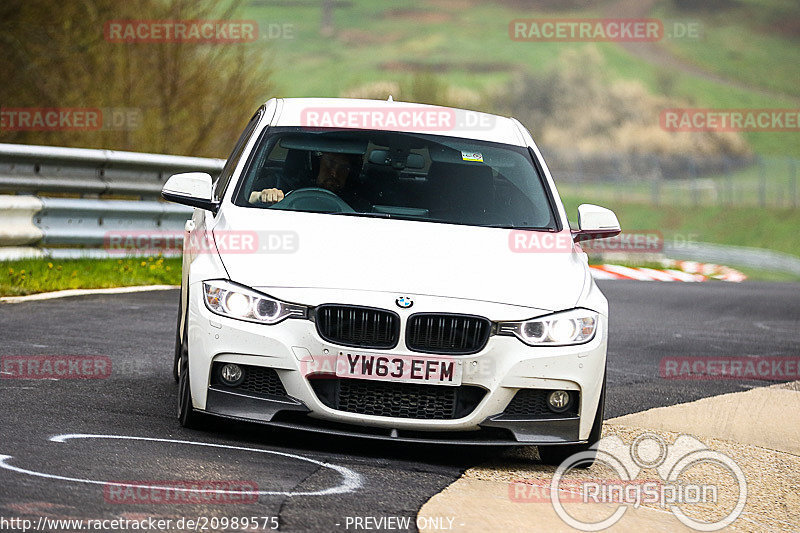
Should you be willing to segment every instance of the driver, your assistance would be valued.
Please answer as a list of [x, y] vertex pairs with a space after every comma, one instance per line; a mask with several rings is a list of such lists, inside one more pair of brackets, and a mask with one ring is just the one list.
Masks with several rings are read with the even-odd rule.
[[[308, 185], [326, 189], [342, 197], [348, 186], [348, 178], [356, 167], [358, 157], [350, 154], [323, 152], [319, 159], [319, 171], [313, 184]], [[259, 202], [274, 204], [284, 199], [285, 193], [279, 188], [270, 188], [252, 192], [249, 197], [249, 203]], [[347, 201], [347, 197], [342, 198]]]

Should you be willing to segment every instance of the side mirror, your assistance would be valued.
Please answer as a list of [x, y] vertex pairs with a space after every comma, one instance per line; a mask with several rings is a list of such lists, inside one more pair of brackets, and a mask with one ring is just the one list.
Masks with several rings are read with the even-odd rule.
[[614, 212], [608, 209], [598, 206], [590, 204], [581, 204], [578, 208], [578, 223], [579, 229], [572, 232], [574, 241], [576, 242], [616, 236], [622, 232], [617, 218]]
[[173, 175], [167, 180], [162, 189], [162, 197], [166, 200], [185, 205], [212, 211], [215, 215], [219, 207], [219, 203], [212, 200], [212, 179], [209, 174], [201, 172], [191, 172]]

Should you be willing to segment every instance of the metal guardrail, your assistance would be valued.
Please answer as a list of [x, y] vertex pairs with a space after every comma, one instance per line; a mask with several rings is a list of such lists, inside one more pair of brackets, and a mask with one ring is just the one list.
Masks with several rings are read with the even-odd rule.
[[39, 244], [46, 245], [68, 245], [103, 246], [107, 242], [109, 234], [130, 233], [183, 232], [185, 221], [192, 216], [192, 208], [180, 205], [153, 201], [128, 201], [42, 198], [42, 210], [34, 216], [33, 222], [42, 231], [43, 237]]
[[153, 199], [159, 196], [161, 188], [170, 175], [181, 172], [194, 171], [206, 172], [217, 177], [224, 164], [224, 160], [204, 158], [104, 150], [9, 144], [0, 144], [0, 192], [20, 194], [67, 193], [86, 195], [100, 195], [109, 194], [133, 196]]
[[764, 249], [748, 247], [743, 247], [700, 242], [689, 242], [682, 246], [676, 247], [668, 245], [664, 245], [664, 253], [670, 258], [723, 264], [727, 265], [752, 268], [761, 270], [783, 272], [800, 276], [800, 258], [785, 253]]
[[[172, 174], [189, 171], [203, 171], [215, 176], [221, 171], [225, 160], [190, 157], [102, 150], [7, 144], [0, 144], [0, 194], [0, 228], [0, 259], [41, 255], [46, 250], [32, 247], [57, 247], [52, 249], [64, 251], [66, 246], [103, 247], [109, 232], [182, 232], [185, 220], [191, 216], [192, 208], [158, 201], [163, 184]], [[93, 198], [47, 198], [48, 193], [89, 196]], [[141, 200], [122, 200], [100, 199], [104, 194], [137, 198]], [[91, 252], [87, 249], [71, 253]]]
[[[191, 216], [192, 208], [153, 200], [160, 195], [162, 185], [171, 174], [186, 171], [204, 171], [216, 176], [224, 165], [225, 160], [116, 151], [7, 144], [0, 144], [0, 192], [17, 194], [0, 194], [0, 260], [33, 256], [70, 257], [82, 256], [97, 257], [107, 256], [107, 250], [100, 249], [106, 242], [107, 235], [122, 232], [135, 233], [182, 232], [185, 220]], [[800, 274], [800, 258], [768, 250], [702, 243], [679, 248], [664, 247], [665, 254], [676, 259], [685, 259], [719, 263]], [[52, 198], [18, 194], [43, 192], [88, 195], [114, 194], [141, 197], [141, 201], [79, 198]]]
[[[0, 260], [42, 255], [57, 256], [67, 256], [98, 255], [86, 247], [104, 247], [116, 235], [137, 235], [182, 234], [185, 222], [192, 215], [192, 208], [163, 202], [57, 198], [41, 198], [29, 196], [0, 195]], [[41, 254], [35, 249], [11, 249], [12, 246], [78, 246], [85, 249], [68, 252], [57, 248]]]

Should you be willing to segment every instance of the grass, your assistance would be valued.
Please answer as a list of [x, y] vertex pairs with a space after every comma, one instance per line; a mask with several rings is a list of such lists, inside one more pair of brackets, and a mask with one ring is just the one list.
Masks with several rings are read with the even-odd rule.
[[[38, 293], [71, 289], [85, 289], [148, 285], [179, 285], [181, 280], [181, 258], [166, 258], [155, 257], [113, 259], [30, 259], [0, 262], [0, 296], [19, 296]], [[767, 281], [800, 281], [800, 277], [782, 273], [756, 270], [736, 267], [752, 280]], [[624, 227], [635, 227], [626, 225], [643, 214], [630, 209], [621, 209], [615, 206]], [[661, 269], [661, 264], [653, 263], [630, 264], [625, 266], [642, 266]], [[576, 201], [565, 201], [570, 213], [574, 213], [577, 206]], [[603, 261], [596, 257], [590, 257], [590, 264], [598, 264]]]
[[[627, 201], [622, 197], [603, 199], [602, 205], [615, 211], [625, 231], [648, 230], [659, 230], [667, 242], [673, 242], [677, 245], [690, 241], [694, 241], [771, 249], [800, 257], [800, 239], [797, 232], [800, 227], [800, 209], [784, 209], [749, 207], [663, 205], [656, 207], [647, 204]], [[570, 219], [577, 219], [577, 206], [581, 203], [599, 203], [598, 199], [588, 195], [562, 197]]]
[[800, 282], [800, 276], [785, 272], [766, 271], [757, 269], [736, 266], [735, 269], [746, 275], [749, 281], [787, 282]]
[[[273, 76], [282, 96], [338, 96], [349, 89], [375, 81], [407, 82], [415, 69], [427, 69], [447, 84], [485, 94], [507, 82], [515, 72], [524, 69], [536, 73], [550, 68], [564, 49], [588, 46], [583, 43], [535, 42], [515, 42], [508, 36], [508, 23], [515, 18], [599, 17], [598, 10], [541, 12], [502, 5], [475, 2], [462, 9], [444, 9], [415, 2], [399, 3], [389, 0], [378, 0], [354, 3], [334, 10], [334, 36], [320, 35], [321, 8], [315, 3], [248, 2], [242, 15], [263, 24], [291, 24], [293, 38], [264, 40], [252, 45], [270, 57], [275, 70]], [[726, 17], [669, 11], [663, 2], [657, 5], [655, 14], [680, 20], [702, 20], [705, 40], [666, 41], [673, 51], [708, 69], [764, 89], [799, 96], [796, 80], [800, 77], [797, 42], [775, 35], [761, 18], [745, 16], [772, 12], [761, 1], [752, 0]], [[617, 43], [591, 43], [600, 50], [612, 79], [640, 80], [653, 92], [677, 98], [692, 107], [731, 108], [795, 108], [797, 102], [773, 97], [756, 90], [731, 87], [685, 73], [666, 70], [631, 55]], [[747, 132], [743, 134], [756, 154], [800, 155], [795, 132]]]
[[17, 296], [43, 292], [71, 289], [103, 288], [142, 285], [180, 285], [181, 275], [181, 258], [141, 257], [118, 259], [68, 259], [62, 260], [30, 259], [0, 262], [0, 296]]
[[[734, 109], [767, 109], [782, 108], [797, 109], [797, 103], [788, 98], [780, 98], [765, 94], [758, 91], [723, 85], [703, 78], [655, 66], [632, 56], [625, 50], [613, 43], [602, 43], [598, 48], [602, 53], [612, 77], [641, 81], [651, 92], [675, 98], [691, 108]], [[754, 153], [765, 155], [788, 156], [800, 157], [800, 145], [797, 141], [798, 132], [788, 132], [755, 131], [740, 133], [751, 147]], [[798, 44], [790, 46], [794, 54], [798, 54]], [[749, 37], [758, 39], [752, 32]], [[800, 70], [795, 74], [800, 77]]]
[[697, 65], [727, 78], [787, 95], [800, 96], [797, 80], [800, 75], [800, 66], [797, 62], [797, 41], [782, 33], [777, 24], [782, 16], [797, 16], [796, 7], [775, 3], [750, 1], [748, 6], [744, 1], [731, 9], [681, 11], [667, 3], [658, 4], [652, 15], [667, 19], [690, 20], [700, 24], [702, 28], [700, 40], [682, 39], [668, 40], [666, 44], [672, 53]]
[[[164, 258], [150, 257], [131, 259], [83, 259], [61, 260], [34, 259], [0, 262], [0, 296], [19, 296], [44, 292], [72, 289], [84, 289], [118, 287], [140, 285], [180, 285], [181, 269], [180, 258]], [[800, 281], [800, 277], [785, 273], [764, 271], [736, 267], [754, 281]], [[628, 263], [624, 266], [662, 268], [659, 263]], [[600, 264], [604, 261], [597, 257], [590, 257], [590, 264]]]

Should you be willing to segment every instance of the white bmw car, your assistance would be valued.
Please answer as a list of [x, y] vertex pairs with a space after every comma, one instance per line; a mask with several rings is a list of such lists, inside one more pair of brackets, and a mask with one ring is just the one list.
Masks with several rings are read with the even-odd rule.
[[273, 99], [264, 104], [250, 121], [216, 181], [204, 173], [178, 174], [168, 180], [161, 193], [168, 200], [196, 207], [186, 226], [180, 308], [176, 338], [175, 377], [179, 384], [179, 419], [183, 426], [199, 427], [207, 414], [309, 431], [400, 441], [464, 444], [538, 445], [543, 462], [556, 462], [599, 441], [603, 416], [609, 305], [593, 280], [578, 241], [618, 234], [620, 225], [612, 211], [586, 204], [578, 209], [578, 227], [572, 230], [550, 173], [529, 132], [515, 119], [456, 109], [389, 101], [342, 99]]

